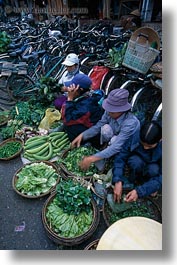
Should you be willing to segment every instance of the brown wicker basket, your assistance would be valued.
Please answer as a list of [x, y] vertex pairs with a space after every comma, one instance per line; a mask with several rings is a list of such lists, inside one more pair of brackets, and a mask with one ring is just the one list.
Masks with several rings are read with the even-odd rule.
[[18, 152], [17, 152], [11, 156], [4, 158], [0, 158], [0, 160], [2, 160], [7, 161], [12, 159], [18, 156], [19, 156], [22, 151], [23, 147], [23, 141], [21, 139], [15, 138], [10, 138], [8, 139], [7, 139], [0, 143], [0, 147], [1, 147], [7, 144], [8, 143], [13, 142], [17, 142], [21, 143], [21, 147]]
[[9, 119], [9, 117], [5, 115], [1, 114], [0, 115], [0, 120], [1, 118], [0, 126], [2, 126], [6, 124], [7, 124], [7, 123]]
[[[147, 197], [147, 198], [138, 199], [137, 202], [141, 205], [147, 206], [149, 210], [152, 214], [151, 219], [154, 219], [155, 221], [162, 222], [162, 218], [161, 211], [159, 207], [151, 198]], [[111, 210], [108, 203], [106, 198], [104, 199], [103, 208], [103, 217], [105, 221], [105, 222], [108, 227], [112, 225], [112, 224], [110, 216]], [[130, 216], [134, 216], [136, 215], [132, 215]]]
[[93, 241], [84, 248], [84, 250], [96, 250], [98, 243], [100, 239], [97, 239]]
[[[34, 199], [38, 198], [43, 197], [51, 193], [55, 188], [58, 183], [59, 183], [60, 179], [60, 173], [58, 169], [52, 162], [46, 161], [35, 161], [37, 162], [32, 162], [25, 165], [16, 171], [16, 172], [13, 177], [12, 182], [13, 189], [14, 189], [16, 193], [17, 193], [21, 196], [27, 198]], [[41, 163], [41, 162], [45, 163], [47, 165], [52, 166], [54, 170], [56, 170], [57, 175], [58, 173], [58, 180], [57, 178], [55, 186], [52, 186], [48, 191], [37, 196], [33, 196], [22, 193], [21, 192], [17, 190], [16, 186], [16, 182], [18, 178], [17, 174], [27, 165], [37, 163]]]
[[92, 197], [91, 202], [93, 209], [93, 221], [88, 231], [81, 235], [73, 238], [70, 238], [62, 237], [55, 233], [50, 226], [47, 221], [46, 216], [47, 208], [48, 206], [52, 201], [55, 198], [56, 192], [52, 193], [45, 203], [42, 210], [42, 221], [48, 237], [54, 242], [57, 244], [68, 246], [72, 246], [81, 244], [83, 242], [92, 236], [96, 229], [99, 223], [100, 218], [100, 214], [98, 208], [94, 199]]

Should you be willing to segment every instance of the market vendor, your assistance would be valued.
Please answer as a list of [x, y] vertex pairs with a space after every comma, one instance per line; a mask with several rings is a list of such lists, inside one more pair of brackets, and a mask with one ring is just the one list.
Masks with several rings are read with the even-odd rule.
[[[94, 125], [102, 118], [103, 110], [99, 102], [103, 95], [103, 94], [96, 91], [91, 92], [90, 87], [91, 89], [92, 80], [87, 75], [78, 73], [70, 82], [67, 82], [67, 100], [63, 105], [61, 110], [62, 118], [64, 126], [63, 128], [68, 135], [71, 142], [81, 133]], [[98, 140], [92, 138], [92, 143], [94, 146], [94, 142]]]
[[139, 136], [140, 122], [136, 117], [131, 111], [131, 105], [128, 101], [129, 94], [128, 90], [118, 88], [113, 90], [109, 93], [107, 98], [103, 100], [102, 106], [105, 111], [102, 117], [95, 125], [83, 132], [77, 137], [73, 141], [71, 145], [73, 147], [79, 147], [83, 142], [96, 136], [96, 135], [100, 135], [100, 145], [106, 145], [106, 148], [90, 156], [86, 157], [80, 162], [80, 166], [82, 170], [86, 170], [90, 168], [91, 163], [96, 163], [95, 164], [99, 170], [103, 170], [105, 162], [105, 160], [111, 157], [120, 152], [124, 144], [128, 142], [132, 151], [137, 145], [139, 140]]
[[122, 195], [122, 191], [124, 182], [128, 183], [125, 176], [124, 178], [124, 171], [126, 164], [129, 168], [130, 174], [128, 178], [129, 182], [134, 184], [135, 188], [128, 193], [124, 199], [128, 202], [136, 201], [139, 197], [140, 199], [149, 195], [153, 195], [162, 188], [162, 130], [161, 125], [154, 121], [142, 125], [140, 132], [140, 139], [139, 143], [137, 147], [131, 151], [127, 145], [125, 145], [121, 152], [115, 156], [113, 171], [112, 183], [114, 186], [114, 201], [120, 202]]

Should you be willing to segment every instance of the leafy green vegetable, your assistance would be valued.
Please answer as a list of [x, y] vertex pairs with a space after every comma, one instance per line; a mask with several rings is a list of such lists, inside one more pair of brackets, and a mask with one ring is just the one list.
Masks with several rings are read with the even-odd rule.
[[90, 176], [98, 172], [97, 168], [96, 168], [95, 164], [91, 164], [89, 171], [86, 172], [81, 170], [79, 166], [78, 166], [80, 161], [82, 160], [84, 156], [89, 156], [96, 152], [96, 149], [92, 147], [90, 147], [80, 146], [80, 147], [73, 149], [69, 150], [66, 157], [62, 159], [63, 164], [66, 166], [67, 170], [78, 176], [82, 177], [83, 176]]
[[93, 212], [90, 206], [90, 209], [88, 213], [84, 212], [82, 212], [77, 215], [66, 213], [63, 210], [58, 204], [58, 198], [54, 198], [54, 199], [50, 204], [47, 209], [46, 217], [48, 222], [54, 231], [60, 236], [69, 238], [73, 238], [77, 236], [81, 235], [88, 231], [92, 223], [93, 217]]
[[8, 142], [4, 144], [0, 147], [0, 158], [6, 158], [10, 157], [14, 155], [18, 152], [19, 152], [22, 146], [23, 145], [19, 142], [15, 142], [16, 141], [12, 142]]
[[69, 214], [78, 214], [82, 212], [82, 211], [87, 212], [90, 210], [91, 192], [91, 191], [82, 186], [81, 187], [81, 183], [75, 182], [71, 179], [67, 180], [69, 181], [60, 181], [56, 188], [57, 192], [56, 199], [57, 197], [59, 208], [60, 206], [63, 210], [63, 211]]
[[0, 53], [4, 53], [8, 50], [8, 46], [11, 42], [11, 40], [7, 33], [5, 31], [1, 31], [3, 32], [0, 32]]
[[24, 167], [20, 171], [17, 175], [17, 180], [15, 184], [16, 189], [22, 193], [32, 196], [38, 196], [41, 194], [45, 193], [52, 187], [56, 185], [58, 176], [55, 169], [51, 166], [44, 163], [45, 162], [42, 162], [38, 163], [33, 163], [28, 165], [28, 164]]

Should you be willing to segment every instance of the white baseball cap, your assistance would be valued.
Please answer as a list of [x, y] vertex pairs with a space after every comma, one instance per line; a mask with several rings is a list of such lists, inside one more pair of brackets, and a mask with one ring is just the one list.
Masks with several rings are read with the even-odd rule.
[[63, 63], [61, 63], [67, 66], [71, 66], [75, 64], [79, 64], [79, 59], [77, 55], [73, 53], [69, 53], [71, 54], [68, 54]]

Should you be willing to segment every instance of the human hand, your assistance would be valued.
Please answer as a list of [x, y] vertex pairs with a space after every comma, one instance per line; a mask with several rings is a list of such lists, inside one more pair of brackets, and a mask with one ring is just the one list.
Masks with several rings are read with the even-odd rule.
[[86, 158], [85, 156], [79, 164], [79, 168], [80, 166], [81, 170], [85, 171], [88, 170], [92, 162], [95, 162], [93, 160], [93, 156], [87, 156]]
[[70, 85], [67, 89], [68, 95], [68, 96], [67, 100], [70, 101], [71, 101], [78, 96], [78, 93], [79, 85], [75, 86], [75, 84]]
[[122, 196], [122, 182], [120, 181], [116, 183], [115, 184], [113, 192], [114, 190], [114, 200], [116, 203], [116, 200], [119, 204]]
[[135, 189], [131, 191], [126, 195], [125, 200], [127, 202], [133, 202], [137, 200], [138, 199], [138, 195], [136, 190]]
[[83, 136], [82, 134], [78, 135], [71, 143], [71, 148], [78, 147], [80, 147]]

